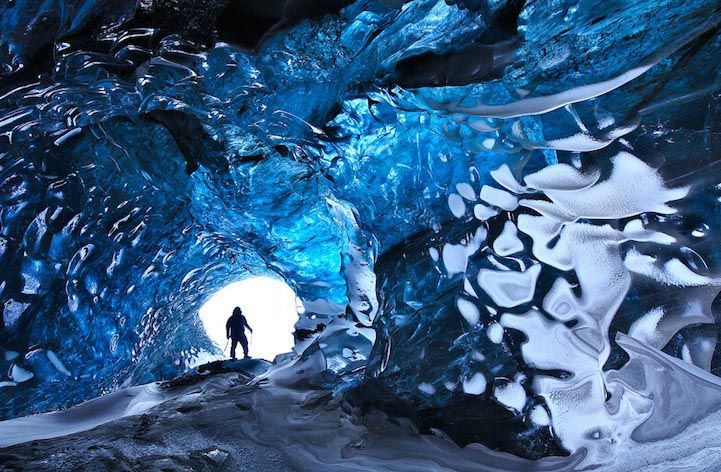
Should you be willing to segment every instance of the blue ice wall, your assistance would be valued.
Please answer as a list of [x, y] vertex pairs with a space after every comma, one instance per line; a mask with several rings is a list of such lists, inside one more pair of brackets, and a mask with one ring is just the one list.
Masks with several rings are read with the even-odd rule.
[[[229, 2], [207, 2], [208, 30], [200, 34], [187, 2], [106, 3], [17, 1], [0, 6], [0, 293], [2, 297], [0, 416], [9, 417], [65, 406], [124, 385], [170, 377], [184, 371], [199, 350], [213, 350], [196, 317], [197, 308], [218, 288], [252, 274], [276, 274], [292, 285], [307, 309], [299, 316], [297, 357], [277, 373], [286, 380], [315, 371], [314, 381], [335, 386], [339, 393], [359, 387], [404, 404], [424, 429], [439, 428], [460, 444], [475, 441], [528, 458], [585, 450], [588, 467], [608, 462], [606, 443], [625, 444], [675, 435], [677, 427], [702, 417], [719, 402], [716, 297], [719, 291], [718, 202], [720, 6], [714, 1], [413, 1], [338, 2], [290, 16], [288, 7], [252, 46], [213, 30], [214, 16]], [[668, 409], [666, 400], [679, 394], [654, 378], [662, 363], [668, 378], [712, 385], [693, 409]], [[253, 7], [235, 20], [251, 22]]]

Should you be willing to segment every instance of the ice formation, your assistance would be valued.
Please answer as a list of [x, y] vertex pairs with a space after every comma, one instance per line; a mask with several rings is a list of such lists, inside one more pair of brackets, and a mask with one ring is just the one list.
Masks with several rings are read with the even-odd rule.
[[253, 275], [281, 276], [302, 300], [294, 351], [269, 375], [280, 382], [331, 386], [340, 394], [367, 385], [411, 408], [425, 429], [436, 428], [461, 445], [476, 442], [529, 459], [567, 454], [581, 456], [579, 467], [611, 466], [625, 451], [654, 454], [654, 440], [673, 445], [673, 437], [708, 420], [721, 403], [716, 297], [721, 289], [721, 260], [714, 241], [719, 234], [721, 183], [715, 160], [721, 150], [721, 7], [716, 0], [595, 1], [507, 0], [317, 1], [151, 0], [140, 2], [86, 0], [18, 1], [0, 4], [0, 290], [3, 314], [0, 341], [0, 417], [9, 418], [70, 405], [119, 388], [179, 375], [201, 351], [213, 351], [196, 311], [218, 288]]

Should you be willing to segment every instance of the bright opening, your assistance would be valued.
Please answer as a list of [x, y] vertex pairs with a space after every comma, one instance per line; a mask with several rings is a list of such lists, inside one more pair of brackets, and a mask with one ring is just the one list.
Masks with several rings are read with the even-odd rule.
[[[294, 344], [293, 333], [294, 325], [298, 318], [295, 292], [281, 280], [268, 277], [253, 277], [228, 285], [213, 295], [199, 310], [199, 316], [210, 339], [221, 349], [225, 348], [224, 355], [230, 357], [230, 344], [226, 337], [226, 322], [235, 307], [239, 306], [253, 331], [252, 334], [246, 330], [246, 336], [249, 342], [249, 356], [256, 358], [261, 358], [272, 361], [277, 354], [290, 352]], [[236, 348], [236, 357], [243, 358], [243, 352], [240, 343]]]

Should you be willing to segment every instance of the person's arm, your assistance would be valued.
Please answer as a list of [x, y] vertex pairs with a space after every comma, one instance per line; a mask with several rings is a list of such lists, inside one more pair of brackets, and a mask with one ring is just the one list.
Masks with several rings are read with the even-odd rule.
[[247, 321], [247, 318], [243, 318], [245, 319], [243, 320], [244, 324], [252, 334], [253, 330], [252, 329], [249, 325]]
[[231, 319], [229, 318], [226, 323], [226, 333], [228, 340], [230, 337], [230, 331], [231, 323]]

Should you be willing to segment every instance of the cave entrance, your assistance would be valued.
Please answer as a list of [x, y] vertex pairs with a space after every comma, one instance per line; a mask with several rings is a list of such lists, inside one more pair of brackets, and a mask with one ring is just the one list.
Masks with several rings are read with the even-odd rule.
[[[255, 358], [261, 358], [272, 361], [276, 355], [291, 351], [294, 344], [293, 332], [295, 323], [298, 319], [298, 308], [296, 294], [288, 285], [281, 280], [265, 276], [259, 276], [245, 279], [228, 285], [214, 293], [200, 309], [198, 313], [208, 337], [222, 350], [227, 342], [225, 328], [226, 321], [236, 306], [240, 307], [253, 330], [252, 334], [248, 333], [250, 355]], [[236, 355], [241, 359], [243, 354], [240, 344], [236, 350]], [[230, 346], [223, 353], [229, 357]]]

